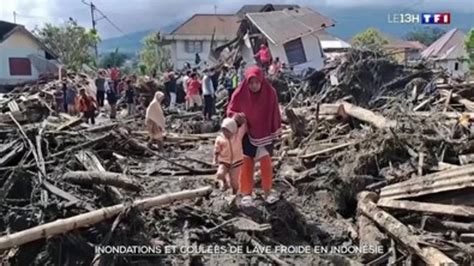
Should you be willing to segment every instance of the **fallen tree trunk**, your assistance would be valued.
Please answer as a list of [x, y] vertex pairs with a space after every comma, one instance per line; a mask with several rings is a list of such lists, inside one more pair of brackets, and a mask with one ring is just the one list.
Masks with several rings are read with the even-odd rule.
[[380, 227], [404, 246], [410, 251], [418, 255], [423, 261], [429, 265], [457, 265], [455, 262], [439, 250], [432, 247], [420, 247], [419, 243], [423, 242], [418, 237], [412, 234], [408, 228], [394, 217], [377, 207], [374, 201], [377, 201], [377, 194], [370, 192], [361, 192], [359, 195], [359, 201], [358, 208], [361, 213], [368, 217], [380, 226]]
[[387, 128], [395, 127], [397, 123], [395, 121], [387, 119], [382, 116], [364, 108], [356, 106], [346, 102], [342, 102], [339, 111], [344, 113], [359, 120], [366, 122], [380, 129]]
[[[18, 232], [0, 237], [0, 250], [8, 249], [13, 247], [22, 245], [39, 239], [46, 238], [65, 233], [80, 228], [87, 227], [111, 218], [117, 215], [126, 208], [129, 204], [120, 204], [108, 207], [64, 219], [60, 219], [55, 221]], [[132, 206], [142, 210], [154, 207], [158, 207], [167, 204], [180, 200], [190, 199], [206, 195], [212, 191], [212, 186], [208, 186], [192, 190], [186, 190], [178, 192], [166, 194], [155, 197], [147, 198], [135, 201]]]
[[130, 178], [122, 174], [118, 173], [97, 171], [77, 171], [73, 172], [68, 172], [63, 175], [63, 180], [72, 183], [77, 184], [81, 184], [91, 185], [93, 184], [108, 185], [134, 191], [139, 191], [142, 189], [140, 185]]

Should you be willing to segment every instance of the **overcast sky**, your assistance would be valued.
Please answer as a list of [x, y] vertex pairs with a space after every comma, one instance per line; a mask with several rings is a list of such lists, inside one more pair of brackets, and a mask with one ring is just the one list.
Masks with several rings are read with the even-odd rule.
[[[263, 4], [268, 2], [286, 4], [297, 4], [303, 6], [309, 6], [314, 9], [323, 8], [380, 7], [394, 7], [394, 12], [409, 9], [424, 11], [429, 10], [468, 12], [474, 12], [474, 0], [295, 0], [291, 1], [283, 0], [276, 0], [272, 1], [266, 0], [93, 0], [94, 4], [101, 10], [125, 33], [162, 27], [184, 19], [195, 13], [214, 13], [214, 7], [217, 6], [217, 13], [233, 13], [245, 4]], [[56, 23], [62, 23], [72, 17], [85, 27], [91, 27], [90, 8], [79, 0], [0, 0], [0, 20], [13, 21], [13, 12], [17, 12], [17, 23], [26, 25], [30, 30], [47, 22]], [[122, 35], [119, 31], [115, 29], [106, 20], [102, 20], [98, 22], [98, 30], [103, 38]]]

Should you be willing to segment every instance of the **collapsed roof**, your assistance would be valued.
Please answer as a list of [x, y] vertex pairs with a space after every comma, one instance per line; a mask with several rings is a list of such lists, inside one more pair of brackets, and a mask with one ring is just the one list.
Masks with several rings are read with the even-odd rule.
[[443, 60], [454, 59], [467, 58], [467, 54], [466, 50], [464, 46], [464, 42], [466, 35], [456, 28], [449, 31], [442, 36], [422, 52], [422, 57], [431, 59], [436, 60]]
[[[259, 13], [248, 13], [246, 16], [250, 21], [254, 25], [258, 28], [260, 32], [266, 36], [268, 40], [274, 44], [282, 44], [295, 39], [318, 32], [323, 29], [334, 25], [334, 21], [323, 15], [308, 8], [299, 8], [290, 10], [288, 9], [278, 11]], [[285, 24], [285, 28], [281, 26]]]

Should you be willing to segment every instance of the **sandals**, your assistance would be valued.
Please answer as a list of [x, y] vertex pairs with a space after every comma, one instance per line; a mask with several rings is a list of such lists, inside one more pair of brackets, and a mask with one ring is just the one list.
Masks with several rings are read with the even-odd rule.
[[277, 202], [280, 198], [280, 195], [276, 192], [272, 190], [265, 198], [265, 200], [268, 204], [272, 204]]

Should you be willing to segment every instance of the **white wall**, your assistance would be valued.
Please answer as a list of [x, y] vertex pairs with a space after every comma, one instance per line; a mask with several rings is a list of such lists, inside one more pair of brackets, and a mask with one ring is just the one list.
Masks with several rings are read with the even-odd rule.
[[[454, 77], [464, 77], [467, 72], [468, 74], [469, 70], [469, 66], [468, 62], [464, 60], [465, 61], [456, 60], [452, 59], [454, 60], [438, 61], [435, 63], [435, 67], [443, 68], [443, 69], [447, 70], [448, 73]], [[455, 65], [456, 61], [459, 65], [458, 70], [455, 70]]]
[[[185, 49], [185, 40], [174, 40], [171, 45], [171, 56], [173, 64], [176, 69], [180, 69], [184, 67], [185, 63], [188, 62], [193, 66], [195, 65], [195, 53], [187, 53]], [[199, 53], [202, 62], [209, 62], [209, 58], [208, 60], [210, 49], [211, 41], [204, 40], [206, 41], [202, 41], [202, 47], [203, 49], [201, 53]], [[216, 47], [225, 43], [224, 41], [218, 41], [215, 46]]]
[[[307, 62], [302, 64], [296, 65], [294, 67], [294, 72], [298, 73], [305, 69], [310, 67], [316, 69], [321, 69], [324, 65], [324, 58], [321, 52], [320, 43], [318, 38], [314, 35], [308, 35], [303, 37], [302, 38], [302, 42]], [[271, 51], [273, 58], [278, 57], [284, 62], [288, 64], [288, 59], [286, 55], [285, 50], [283, 45], [275, 45], [269, 41], [269, 47]]]
[[9, 66], [9, 58], [13, 57], [17, 57], [26, 58], [31, 54], [41, 55], [39, 56], [45, 57], [45, 51], [37, 44], [35, 40], [31, 39], [28, 35], [22, 32], [18, 31], [13, 34], [7, 39], [0, 44], [0, 85], [11, 85], [30, 80], [34, 80], [38, 78], [39, 74], [37, 70], [32, 64], [31, 69], [32, 75], [28, 76], [11, 76]]

